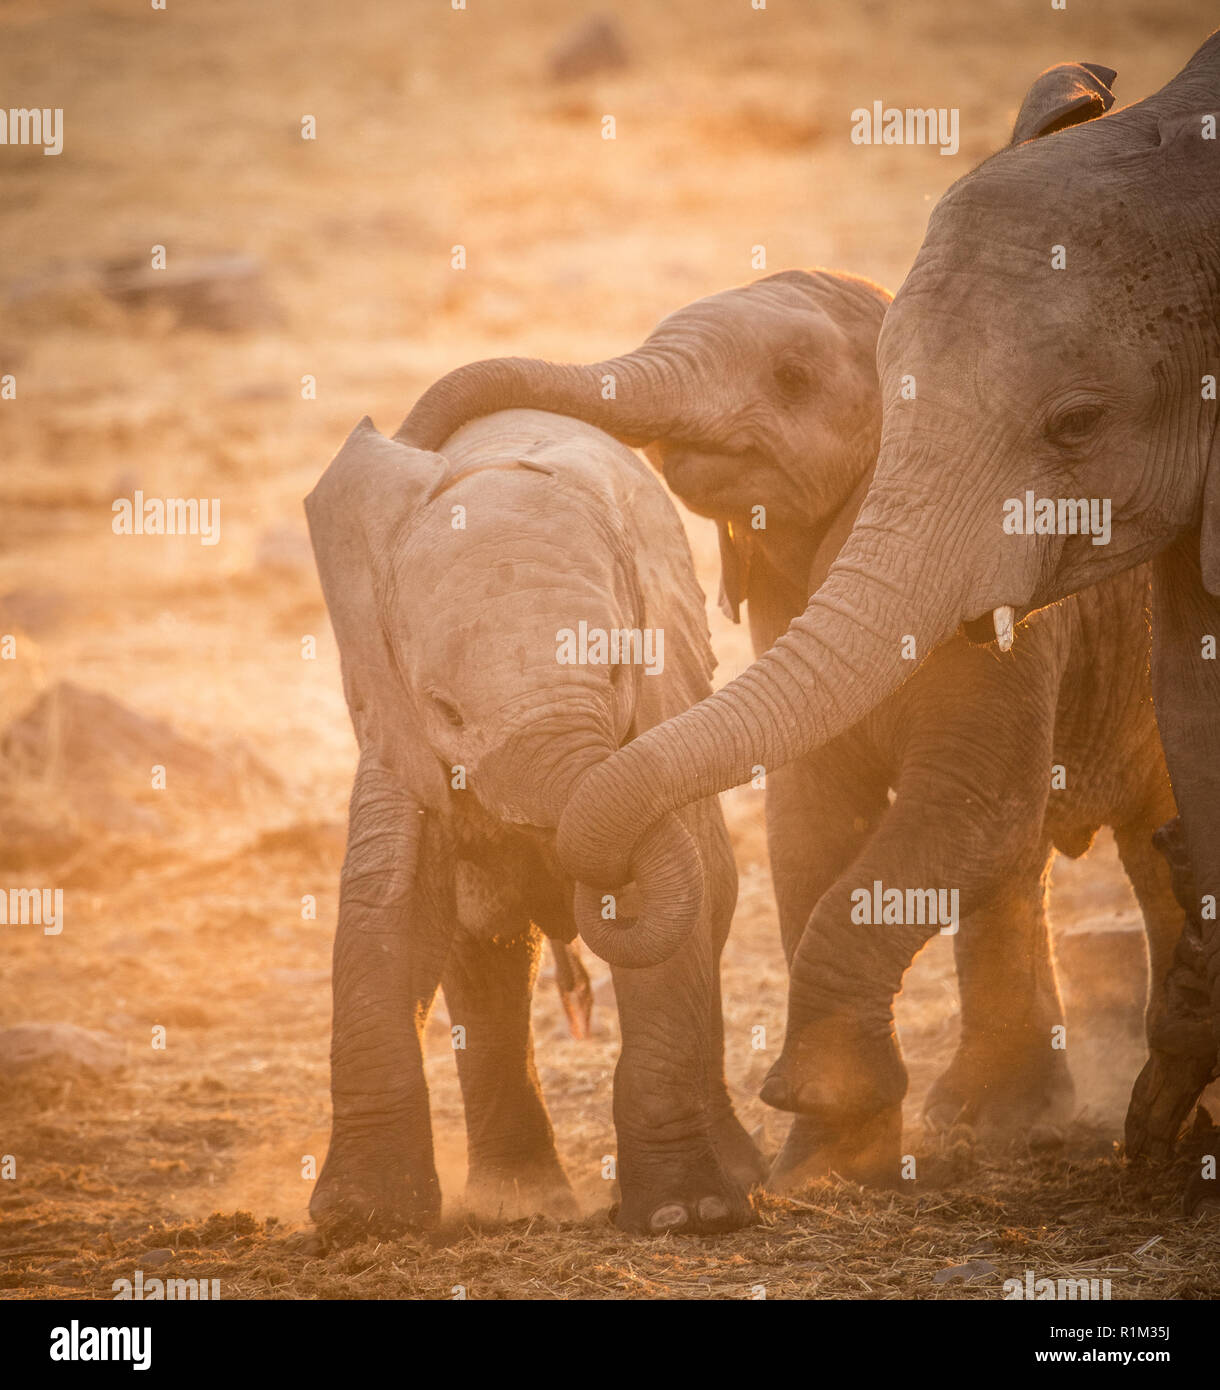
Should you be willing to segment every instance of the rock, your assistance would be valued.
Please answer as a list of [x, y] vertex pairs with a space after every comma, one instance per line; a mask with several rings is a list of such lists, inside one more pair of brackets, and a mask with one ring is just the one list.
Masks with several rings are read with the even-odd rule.
[[108, 1035], [65, 1023], [24, 1023], [0, 1030], [0, 1075], [13, 1075], [41, 1065], [68, 1072], [81, 1072], [97, 1076], [117, 1072], [124, 1064], [122, 1045]]
[[258, 262], [245, 255], [219, 255], [195, 259], [170, 257], [165, 269], [153, 269], [146, 259], [113, 261], [102, 268], [102, 287], [105, 294], [125, 307], [138, 308], [161, 305], [172, 309], [180, 326], [228, 332], [276, 324], [283, 318], [267, 291]]
[[[208, 810], [282, 796], [282, 780], [246, 747], [235, 744], [213, 750], [183, 736], [165, 721], [141, 714], [108, 695], [63, 681], [44, 692], [0, 734], [0, 865], [11, 870], [60, 861], [90, 844], [113, 843], [115, 837], [165, 837]], [[152, 787], [152, 768], [158, 764], [166, 768], [165, 791]]]
[[997, 1267], [989, 1262], [981, 1259], [972, 1259], [960, 1265], [941, 1269], [934, 1274], [933, 1283], [944, 1284], [956, 1281], [969, 1282], [997, 1272]]
[[580, 22], [572, 27], [551, 51], [548, 60], [548, 68], [551, 78], [557, 81], [568, 81], [586, 77], [597, 72], [624, 68], [628, 65], [629, 60], [618, 21], [611, 16], [597, 15]]
[[17, 589], [0, 596], [0, 634], [18, 628], [35, 637], [39, 637], [59, 627], [70, 609], [66, 596], [54, 590]]

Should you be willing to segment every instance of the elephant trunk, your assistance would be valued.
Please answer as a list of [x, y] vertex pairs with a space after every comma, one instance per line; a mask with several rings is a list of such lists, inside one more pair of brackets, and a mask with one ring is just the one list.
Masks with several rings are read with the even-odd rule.
[[532, 408], [575, 417], [604, 430], [632, 447], [675, 433], [694, 415], [694, 402], [686, 400], [678, 365], [666, 351], [646, 346], [625, 356], [590, 365], [562, 365], [529, 358], [487, 359], [458, 368], [433, 384], [420, 398], [395, 435], [398, 441], [420, 449], [438, 450], [445, 440], [468, 420], [507, 409]]
[[637, 917], [618, 918], [614, 895], [605, 895], [579, 881], [575, 888], [574, 909], [579, 934], [592, 951], [613, 966], [640, 968], [662, 963], [677, 952], [698, 923], [703, 903], [703, 862], [696, 843], [677, 816], [670, 811], [649, 827], [633, 850], [627, 871], [640, 895], [640, 911]]
[[[946, 545], [917, 531], [909, 496], [887, 495], [874, 486], [849, 541], [823, 585], [781, 639], [733, 682], [671, 721], [647, 731], [588, 773], [567, 805], [556, 842], [564, 867], [582, 883], [613, 886], [625, 880], [632, 866], [632, 848], [662, 815], [771, 771], [844, 732], [915, 672], [919, 662], [958, 627], [965, 600], [947, 567]], [[907, 518], [901, 530], [889, 519], [896, 515]]]
[[[676, 814], [666, 814], [649, 828], [631, 854], [625, 879], [634, 882], [639, 911], [637, 916], [622, 915], [616, 895], [603, 895], [577, 882], [572, 907], [578, 932], [591, 951], [615, 967], [640, 968], [662, 963], [678, 950], [699, 921], [703, 898], [703, 863], [696, 842]], [[558, 826], [575, 787], [612, 753], [612, 745], [596, 728], [569, 725], [563, 738], [552, 737], [553, 730], [535, 725], [482, 762], [477, 779], [487, 810], [510, 821], [546, 826]], [[578, 732], [587, 734], [578, 751], [573, 740]]]

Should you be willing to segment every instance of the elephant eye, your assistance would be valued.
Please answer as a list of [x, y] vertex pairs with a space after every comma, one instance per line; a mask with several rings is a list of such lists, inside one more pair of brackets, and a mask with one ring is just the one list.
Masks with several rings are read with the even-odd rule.
[[1104, 408], [1100, 403], [1092, 402], [1074, 406], [1052, 415], [1045, 426], [1045, 434], [1053, 443], [1074, 444], [1084, 440], [1099, 424], [1104, 414]]
[[461, 713], [454, 703], [435, 691], [429, 691], [429, 697], [434, 708], [446, 723], [455, 728], [461, 728], [464, 722]]
[[776, 367], [773, 374], [775, 382], [782, 396], [788, 400], [798, 400], [808, 393], [811, 384], [809, 374], [801, 364], [793, 362], [785, 362]]

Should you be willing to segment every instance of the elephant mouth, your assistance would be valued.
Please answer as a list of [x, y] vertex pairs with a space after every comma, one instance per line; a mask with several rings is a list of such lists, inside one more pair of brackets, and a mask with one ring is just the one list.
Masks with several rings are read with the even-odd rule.
[[693, 512], [717, 521], [734, 512], [748, 517], [753, 500], [763, 491], [758, 482], [759, 472], [772, 464], [768, 456], [750, 448], [739, 450], [705, 447], [691, 440], [660, 440], [653, 446], [666, 484]]

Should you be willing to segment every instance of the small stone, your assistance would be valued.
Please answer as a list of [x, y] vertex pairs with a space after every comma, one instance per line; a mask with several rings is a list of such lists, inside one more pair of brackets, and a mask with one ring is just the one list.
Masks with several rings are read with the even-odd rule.
[[620, 27], [613, 17], [601, 15], [592, 17], [573, 26], [550, 52], [548, 64], [551, 77], [558, 81], [567, 81], [585, 77], [597, 72], [622, 68], [628, 65], [628, 57]]
[[997, 1267], [985, 1260], [973, 1259], [959, 1265], [946, 1268], [936, 1272], [933, 1277], [933, 1283], [944, 1284], [956, 1281], [969, 1282], [997, 1272]]

